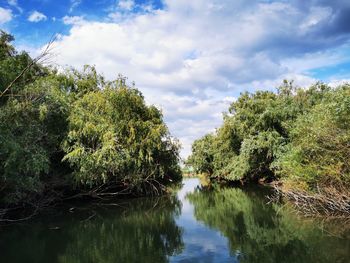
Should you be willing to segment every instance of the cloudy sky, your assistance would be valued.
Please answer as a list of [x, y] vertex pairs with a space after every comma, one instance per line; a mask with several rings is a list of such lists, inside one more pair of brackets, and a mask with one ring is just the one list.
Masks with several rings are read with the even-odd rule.
[[334, 84], [350, 79], [350, 0], [344, 0], [219, 0], [42, 0], [0, 0], [0, 28], [13, 34], [16, 39], [15, 44], [20, 49], [24, 49], [35, 55], [53, 34], [59, 34], [54, 50], [55, 54], [54, 63], [59, 66], [69, 65], [79, 68], [85, 64], [92, 64], [109, 79], [113, 79], [120, 73], [128, 77], [129, 81], [135, 81], [137, 86], [144, 94], [148, 103], [161, 107], [168, 125], [172, 134], [181, 140], [183, 147], [182, 156], [186, 157], [190, 151], [190, 146], [193, 140], [213, 130], [221, 124], [222, 114], [241, 92], [262, 89], [274, 90], [284, 79], [294, 79], [298, 85], [306, 86], [318, 80]]

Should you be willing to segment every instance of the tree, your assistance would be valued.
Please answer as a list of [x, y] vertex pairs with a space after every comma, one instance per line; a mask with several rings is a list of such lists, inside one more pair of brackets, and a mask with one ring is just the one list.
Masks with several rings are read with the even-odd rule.
[[210, 134], [207, 134], [202, 138], [195, 141], [192, 146], [192, 155], [188, 158], [187, 163], [187, 164], [192, 166], [197, 173], [205, 173], [209, 175], [212, 175], [214, 170], [213, 161], [214, 156], [213, 155], [213, 150], [214, 152], [213, 145], [214, 135]]
[[164, 182], [181, 179], [178, 164], [178, 145], [172, 141], [167, 128], [163, 122], [161, 113], [153, 106], [147, 106], [141, 94], [138, 90], [128, 87], [118, 80], [106, 84], [101, 90], [88, 92], [74, 103], [69, 120], [69, 132], [64, 144], [64, 149], [67, 153], [64, 158], [73, 166], [76, 181], [91, 187], [102, 184], [109, 184], [113, 181], [117, 186], [126, 187], [141, 192], [157, 190]]
[[48, 53], [49, 49], [47, 49], [35, 59], [33, 59], [25, 52], [18, 53], [11, 44], [14, 39], [13, 35], [10, 35], [3, 31], [0, 31], [0, 106], [6, 102], [10, 95], [15, 94], [24, 88], [28, 84], [33, 82], [39, 77], [44, 76], [48, 74], [48, 68], [42, 67], [39, 63], [40, 59], [45, 57]]
[[[125, 77], [120, 76], [116, 81], [108, 81], [91, 66], [85, 66], [82, 71], [71, 69], [62, 72], [43, 66], [39, 63], [41, 56], [33, 60], [26, 52], [18, 53], [11, 44], [13, 37], [2, 31], [0, 35], [0, 125], [0, 206], [28, 203], [37, 207], [37, 200], [50, 200], [56, 196], [61, 196], [68, 193], [111, 189], [115, 191], [126, 190], [130, 193], [160, 193], [166, 184], [181, 181], [181, 171], [179, 165], [179, 143], [170, 134], [160, 111], [155, 106], [147, 106], [141, 93], [136, 88], [127, 86]], [[49, 45], [43, 54], [49, 50]]]
[[348, 112], [349, 85], [346, 85], [333, 89], [322, 83], [317, 83], [306, 89], [295, 87], [292, 82], [285, 81], [278, 89], [277, 94], [270, 91], [258, 91], [252, 94], [244, 93], [229, 107], [229, 114], [225, 115], [223, 125], [213, 134], [209, 134], [194, 142], [191, 155], [188, 162], [192, 164], [198, 173], [206, 171], [212, 179], [221, 178], [231, 181], [239, 181], [275, 180], [282, 176], [285, 182], [294, 182], [292, 186], [297, 186], [304, 190], [316, 189], [316, 185], [339, 185], [338, 189], [348, 188], [349, 169], [347, 162], [349, 155], [349, 147], [347, 141], [349, 141]]
[[279, 169], [278, 172], [283, 178], [288, 185], [306, 190], [317, 191], [321, 188], [324, 190], [335, 188], [339, 191], [343, 192], [350, 188], [350, 167], [348, 162], [350, 155], [350, 86], [344, 85], [329, 93], [324, 98], [321, 103], [317, 104], [306, 114], [300, 116], [295, 123], [291, 131], [291, 142], [286, 149], [285, 154], [280, 159], [276, 161], [276, 165]]

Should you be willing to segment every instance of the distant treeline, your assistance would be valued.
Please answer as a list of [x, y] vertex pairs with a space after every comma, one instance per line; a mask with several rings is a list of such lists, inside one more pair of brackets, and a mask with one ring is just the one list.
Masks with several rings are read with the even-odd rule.
[[[37, 206], [39, 201], [44, 204], [58, 197], [65, 198], [68, 194], [99, 196], [114, 196], [119, 194], [156, 194], [164, 190], [164, 185], [181, 180], [181, 171], [179, 165], [179, 143], [171, 137], [160, 111], [154, 106], [146, 105], [143, 96], [136, 88], [128, 86], [122, 75], [113, 81], [108, 81], [96, 72], [95, 67], [87, 66], [81, 71], [72, 69], [62, 72], [43, 66], [25, 52], [18, 53], [11, 43], [13, 37], [1, 30], [0, 37], [0, 206], [4, 208], [18, 204], [26, 204]], [[0, 220], [6, 211], [0, 210]]]
[[293, 82], [285, 81], [276, 92], [266, 91], [258, 91], [254, 93], [244, 93], [234, 102], [230, 105], [228, 113], [224, 115], [223, 125], [214, 133], [208, 134], [194, 142], [192, 146], [192, 155], [187, 159], [187, 164], [193, 167], [197, 173], [205, 173], [214, 181], [219, 180], [238, 181], [242, 183], [262, 181], [278, 181], [284, 193], [289, 193], [292, 198], [298, 193], [305, 193], [309, 195], [318, 195], [321, 199], [327, 197], [332, 202], [328, 197], [339, 200], [350, 213], [349, 203], [350, 197], [350, 86], [346, 84], [333, 88], [321, 83], [317, 83], [308, 88], [294, 87]]

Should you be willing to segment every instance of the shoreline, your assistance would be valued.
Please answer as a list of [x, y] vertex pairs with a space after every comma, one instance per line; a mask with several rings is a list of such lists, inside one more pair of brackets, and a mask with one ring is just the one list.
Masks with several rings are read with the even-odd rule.
[[[72, 191], [72, 189], [68, 190], [67, 189], [60, 191], [53, 189], [45, 194], [42, 195], [36, 200], [31, 201], [31, 203], [27, 203], [23, 202], [16, 205], [8, 206], [4, 204], [0, 204], [0, 226], [24, 222], [32, 219], [39, 215], [46, 210], [50, 209], [50, 208], [71, 202], [80, 202], [81, 204], [93, 204], [96, 200], [102, 203], [109, 203], [117, 201], [128, 200], [140, 198], [149, 198], [160, 197], [173, 194], [179, 186], [179, 183], [173, 183], [172, 185], [162, 186], [156, 191], [144, 193], [136, 192], [125, 192], [125, 189], [123, 190], [112, 192], [106, 192], [99, 187], [86, 192], [82, 191]], [[99, 193], [96, 189], [102, 190]], [[50, 195], [53, 191], [55, 195]]]
[[302, 213], [305, 216], [322, 216], [336, 218], [350, 218], [350, 196], [340, 193], [332, 193], [334, 194], [319, 191], [316, 193], [307, 193], [309, 192], [294, 190], [296, 191], [289, 190], [285, 190], [281, 185], [275, 184], [271, 184], [271, 185], [275, 192], [276, 196], [271, 199], [278, 199], [283, 198], [292, 203], [295, 209]]

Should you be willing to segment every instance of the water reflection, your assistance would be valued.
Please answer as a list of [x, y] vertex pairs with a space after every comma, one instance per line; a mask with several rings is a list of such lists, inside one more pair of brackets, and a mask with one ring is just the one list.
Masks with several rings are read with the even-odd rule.
[[[197, 179], [184, 180], [184, 186], [176, 196], [157, 198], [146, 198], [121, 201], [115, 204], [82, 206], [77, 204], [55, 209], [51, 214], [44, 215], [22, 225], [9, 226], [0, 228], [0, 244], [1, 262], [51, 262], [65, 263], [86, 262], [221, 262], [349, 262], [350, 254], [350, 232], [345, 223], [326, 223], [321, 220], [300, 218], [286, 206], [266, 204], [265, 189], [251, 189], [245, 190], [234, 188], [209, 191], [200, 187]], [[70, 209], [72, 206], [80, 208]]]
[[182, 212], [175, 222], [183, 229], [183, 234], [182, 236], [185, 246], [181, 254], [170, 258], [171, 262], [232, 262], [238, 262], [235, 254], [231, 254], [227, 246], [227, 239], [214, 229], [209, 228], [204, 224], [196, 219], [194, 216], [194, 207], [187, 197], [190, 194], [196, 189], [200, 189], [199, 183], [198, 179], [187, 179], [182, 189], [179, 191], [178, 196], [182, 203]]
[[231, 253], [237, 255], [239, 262], [350, 262], [350, 232], [346, 224], [334, 225], [334, 221], [330, 223], [323, 222], [319, 219], [302, 219], [286, 206], [282, 207], [275, 204], [266, 204], [265, 189], [252, 189], [244, 190], [237, 188], [228, 188], [215, 191], [198, 190], [186, 196], [194, 206], [194, 214], [196, 219], [202, 222], [211, 229], [215, 229], [224, 235], [228, 240]]
[[42, 218], [35, 222], [25, 225], [4, 228], [0, 234], [0, 240], [1, 262], [58, 262], [62, 263], [79, 262], [168, 262], [168, 257], [180, 253], [184, 245], [181, 238], [182, 229], [176, 225], [175, 219], [180, 213], [181, 204], [176, 197], [144, 198], [106, 206], [90, 206], [83, 210], [76, 211], [72, 213], [64, 213], [46, 218]]

